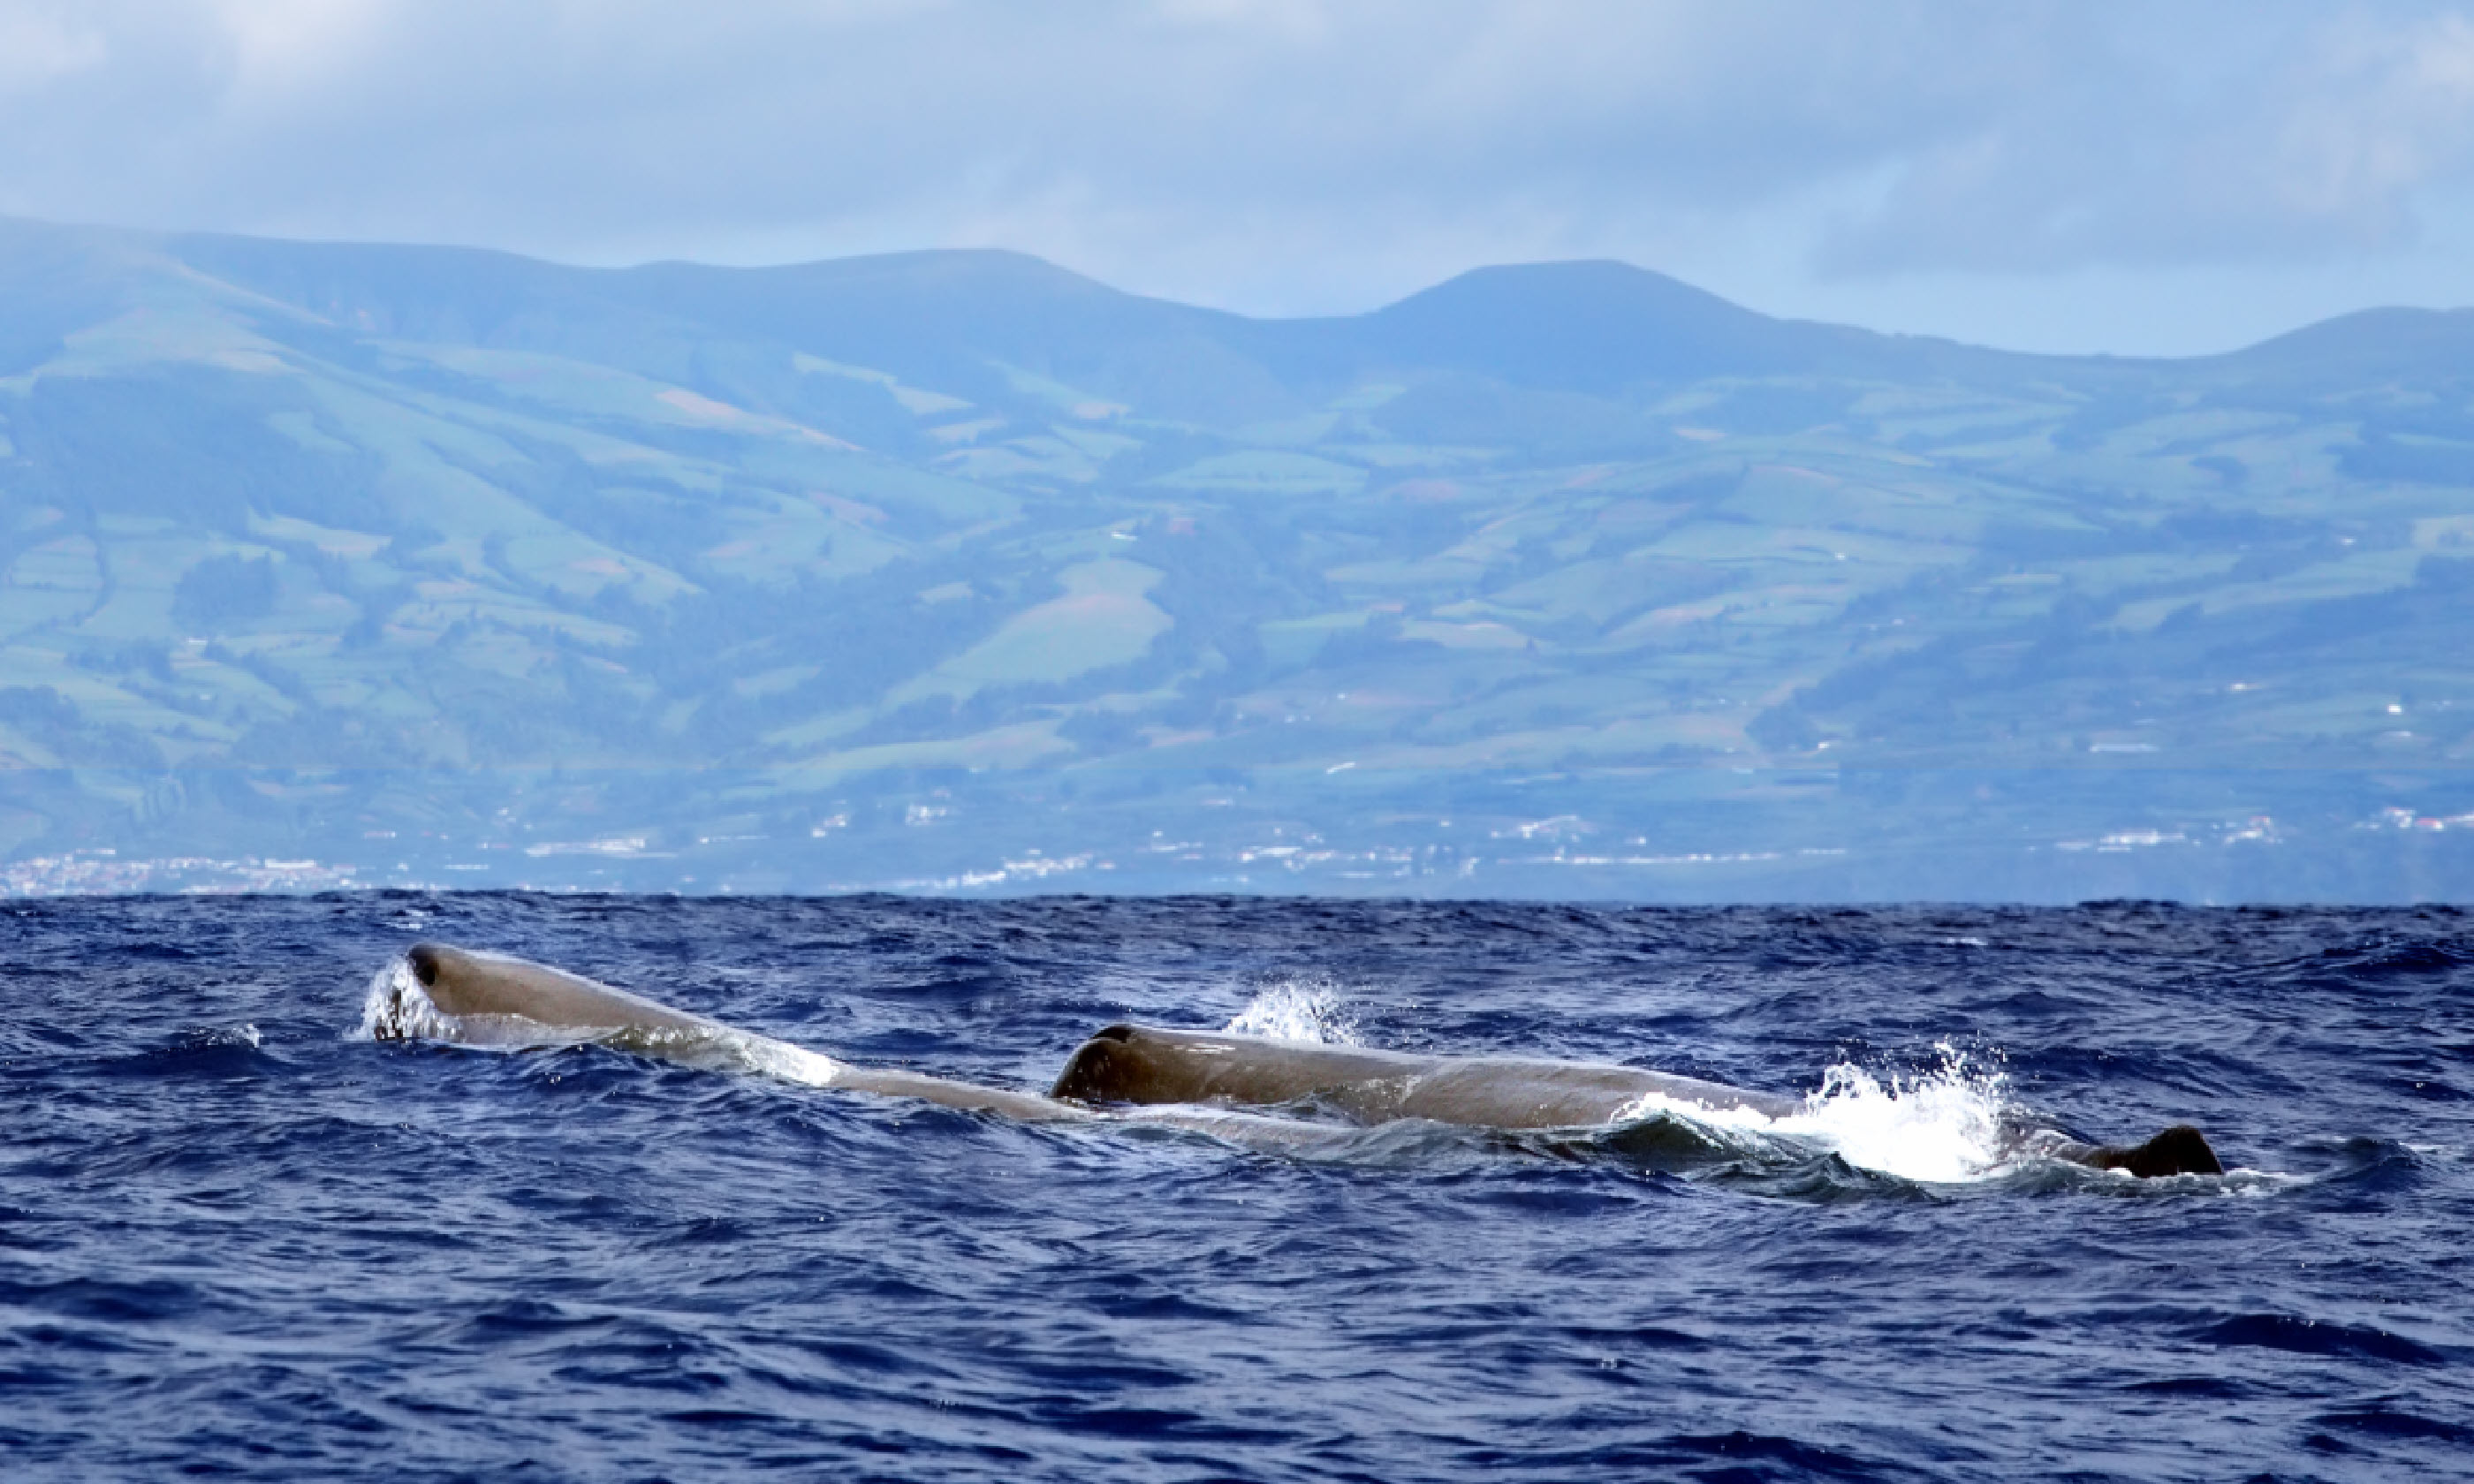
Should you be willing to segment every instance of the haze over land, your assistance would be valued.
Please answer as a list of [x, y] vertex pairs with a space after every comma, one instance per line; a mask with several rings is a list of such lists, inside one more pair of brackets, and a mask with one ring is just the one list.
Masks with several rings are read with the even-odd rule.
[[1272, 889], [1676, 898], [2462, 895], [2473, 713], [2461, 649], [2474, 607], [2472, 315], [2404, 311], [2348, 316], [2230, 356], [2173, 363], [2037, 358], [1760, 317], [1648, 272], [1602, 262], [1480, 270], [1368, 316], [1267, 322], [1131, 297], [1016, 254], [933, 252], [772, 269], [577, 270], [467, 250], [325, 246], [12, 225], [0, 229], [1, 841], [17, 886], [344, 880], [734, 889]]

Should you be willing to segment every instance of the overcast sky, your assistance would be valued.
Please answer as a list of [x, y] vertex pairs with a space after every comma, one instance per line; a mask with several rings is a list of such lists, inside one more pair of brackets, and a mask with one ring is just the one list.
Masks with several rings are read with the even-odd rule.
[[1610, 256], [1673, 274], [1758, 309], [2028, 348], [2171, 354], [2220, 349], [2367, 304], [2474, 304], [2474, 5], [1828, 0], [0, 0], [0, 215], [278, 235], [477, 244], [591, 264], [671, 257], [755, 264], [920, 247], [1015, 247], [1134, 290], [1265, 314], [1360, 311], [1482, 263]]

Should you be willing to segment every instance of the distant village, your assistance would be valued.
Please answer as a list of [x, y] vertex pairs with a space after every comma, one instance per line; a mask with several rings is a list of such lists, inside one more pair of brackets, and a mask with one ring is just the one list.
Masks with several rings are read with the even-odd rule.
[[[1301, 889], [1300, 875], [1350, 883], [1470, 880], [1482, 874], [1542, 868], [1705, 868], [1848, 855], [1845, 847], [1808, 847], [1791, 850], [1657, 851], [1640, 836], [1596, 850], [1578, 844], [1597, 827], [1570, 814], [1486, 831], [1499, 854], [1482, 855], [1437, 844], [1335, 849], [1317, 834], [1275, 827], [1271, 842], [1249, 843], [1170, 839], [1164, 832], [1123, 852], [1134, 874], [1147, 877], [1157, 862], [1172, 861], [1192, 872], [1195, 887], [1213, 890]], [[538, 880], [513, 877], [502, 864], [451, 862], [432, 865], [433, 879], [410, 863], [367, 867], [304, 858], [184, 856], [145, 858], [98, 848], [0, 863], [0, 899], [82, 896], [323, 892], [355, 890], [530, 890], [559, 892], [625, 889], [606, 869], [586, 865]], [[796, 889], [836, 893], [891, 891], [970, 896], [1032, 888], [1110, 890], [1119, 861], [1089, 852], [1051, 855], [1036, 849], [980, 867], [897, 879], [822, 880]], [[2109, 853], [2168, 847], [2280, 845], [2289, 834], [2268, 816], [2252, 816], [2182, 829], [2131, 828], [2093, 838], [2051, 841], [2050, 850]], [[583, 856], [613, 862], [672, 856], [647, 850], [641, 836], [526, 848], [526, 857]], [[2392, 805], [2359, 823], [2359, 829], [2433, 832], [2474, 828], [2474, 813], [2441, 817]], [[679, 877], [691, 894], [727, 895], [737, 889], [727, 874]], [[746, 837], [713, 837], [699, 843], [710, 845]], [[770, 882], [758, 891], [786, 889]]]
[[164, 858], [124, 858], [112, 850], [105, 849], [29, 858], [0, 865], [0, 898], [33, 898], [87, 895], [140, 895], [184, 893], [305, 893], [381, 884], [356, 879], [355, 867], [306, 859], [176, 857]]

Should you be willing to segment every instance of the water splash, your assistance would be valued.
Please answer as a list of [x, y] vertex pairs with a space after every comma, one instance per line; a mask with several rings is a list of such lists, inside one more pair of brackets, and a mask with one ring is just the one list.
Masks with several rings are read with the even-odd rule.
[[1965, 1052], [1942, 1042], [1939, 1066], [1921, 1075], [1879, 1077], [1855, 1064], [1840, 1063], [1826, 1069], [1822, 1086], [1798, 1112], [1775, 1119], [1749, 1110], [1713, 1110], [1656, 1094], [1643, 1097], [1615, 1115], [1618, 1123], [1662, 1114], [1681, 1116], [1709, 1127], [1784, 1137], [1828, 1149], [1854, 1164], [1910, 1181], [1961, 1184], [1990, 1178], [2014, 1166], [2024, 1150], [2005, 1131], [2006, 1073], [1977, 1066]]
[[1322, 1044], [1357, 1045], [1356, 1025], [1345, 1013], [1345, 1000], [1336, 982], [1325, 976], [1280, 979], [1258, 992], [1244, 1009], [1227, 1022], [1223, 1031], [1231, 1034]]
[[717, 1048], [723, 1060], [736, 1063], [740, 1069], [806, 1088], [831, 1088], [842, 1080], [848, 1069], [844, 1064], [829, 1056], [786, 1042], [745, 1033], [731, 1033]]
[[1806, 1112], [1782, 1121], [1782, 1132], [1805, 1136], [1828, 1144], [1850, 1162], [1911, 1180], [1953, 1183], [1980, 1180], [2001, 1172], [2012, 1164], [2016, 1146], [2005, 1135], [2006, 1075], [1998, 1069], [1978, 1069], [1965, 1053], [1945, 1042], [1935, 1047], [1941, 1058], [1938, 1067], [1913, 1079], [1892, 1075], [1886, 1083], [1853, 1064], [1838, 1064], [1826, 1070], [1821, 1090], [1807, 1100]]
[[450, 1018], [437, 1009], [404, 957], [391, 957], [373, 973], [366, 990], [360, 1021], [346, 1039], [360, 1041], [453, 1039], [449, 1035]]
[[236, 1026], [199, 1028], [186, 1038], [189, 1044], [202, 1047], [245, 1046], [252, 1049], [261, 1049], [264, 1042], [263, 1033], [255, 1022], [244, 1022]]

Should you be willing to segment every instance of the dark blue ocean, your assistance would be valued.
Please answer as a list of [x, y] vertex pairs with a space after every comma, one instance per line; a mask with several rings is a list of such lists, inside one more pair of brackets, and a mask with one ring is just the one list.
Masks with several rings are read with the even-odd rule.
[[[697, 1480], [2348, 1479], [2474, 1476], [2474, 920], [2458, 911], [2082, 909], [1695, 910], [1238, 899], [787, 900], [365, 895], [321, 898], [51, 900], [0, 906], [0, 1475], [13, 1479]], [[421, 938], [541, 959], [842, 1058], [1041, 1089], [1086, 1033], [1111, 1020], [1266, 1028], [1399, 1048], [1620, 1060], [1771, 1090], [1840, 1089], [1841, 1136], [1699, 1145], [1655, 1126], [1533, 1137], [1398, 1124], [1290, 1154], [1141, 1125], [1040, 1127], [574, 1046], [518, 1052], [368, 1040], [359, 1028], [373, 974]], [[1952, 1165], [1969, 1118], [1991, 1104], [2032, 1109], [2090, 1137], [2133, 1140], [2183, 1119], [2205, 1128], [2233, 1174], [2150, 1181], [2049, 1163]]]

